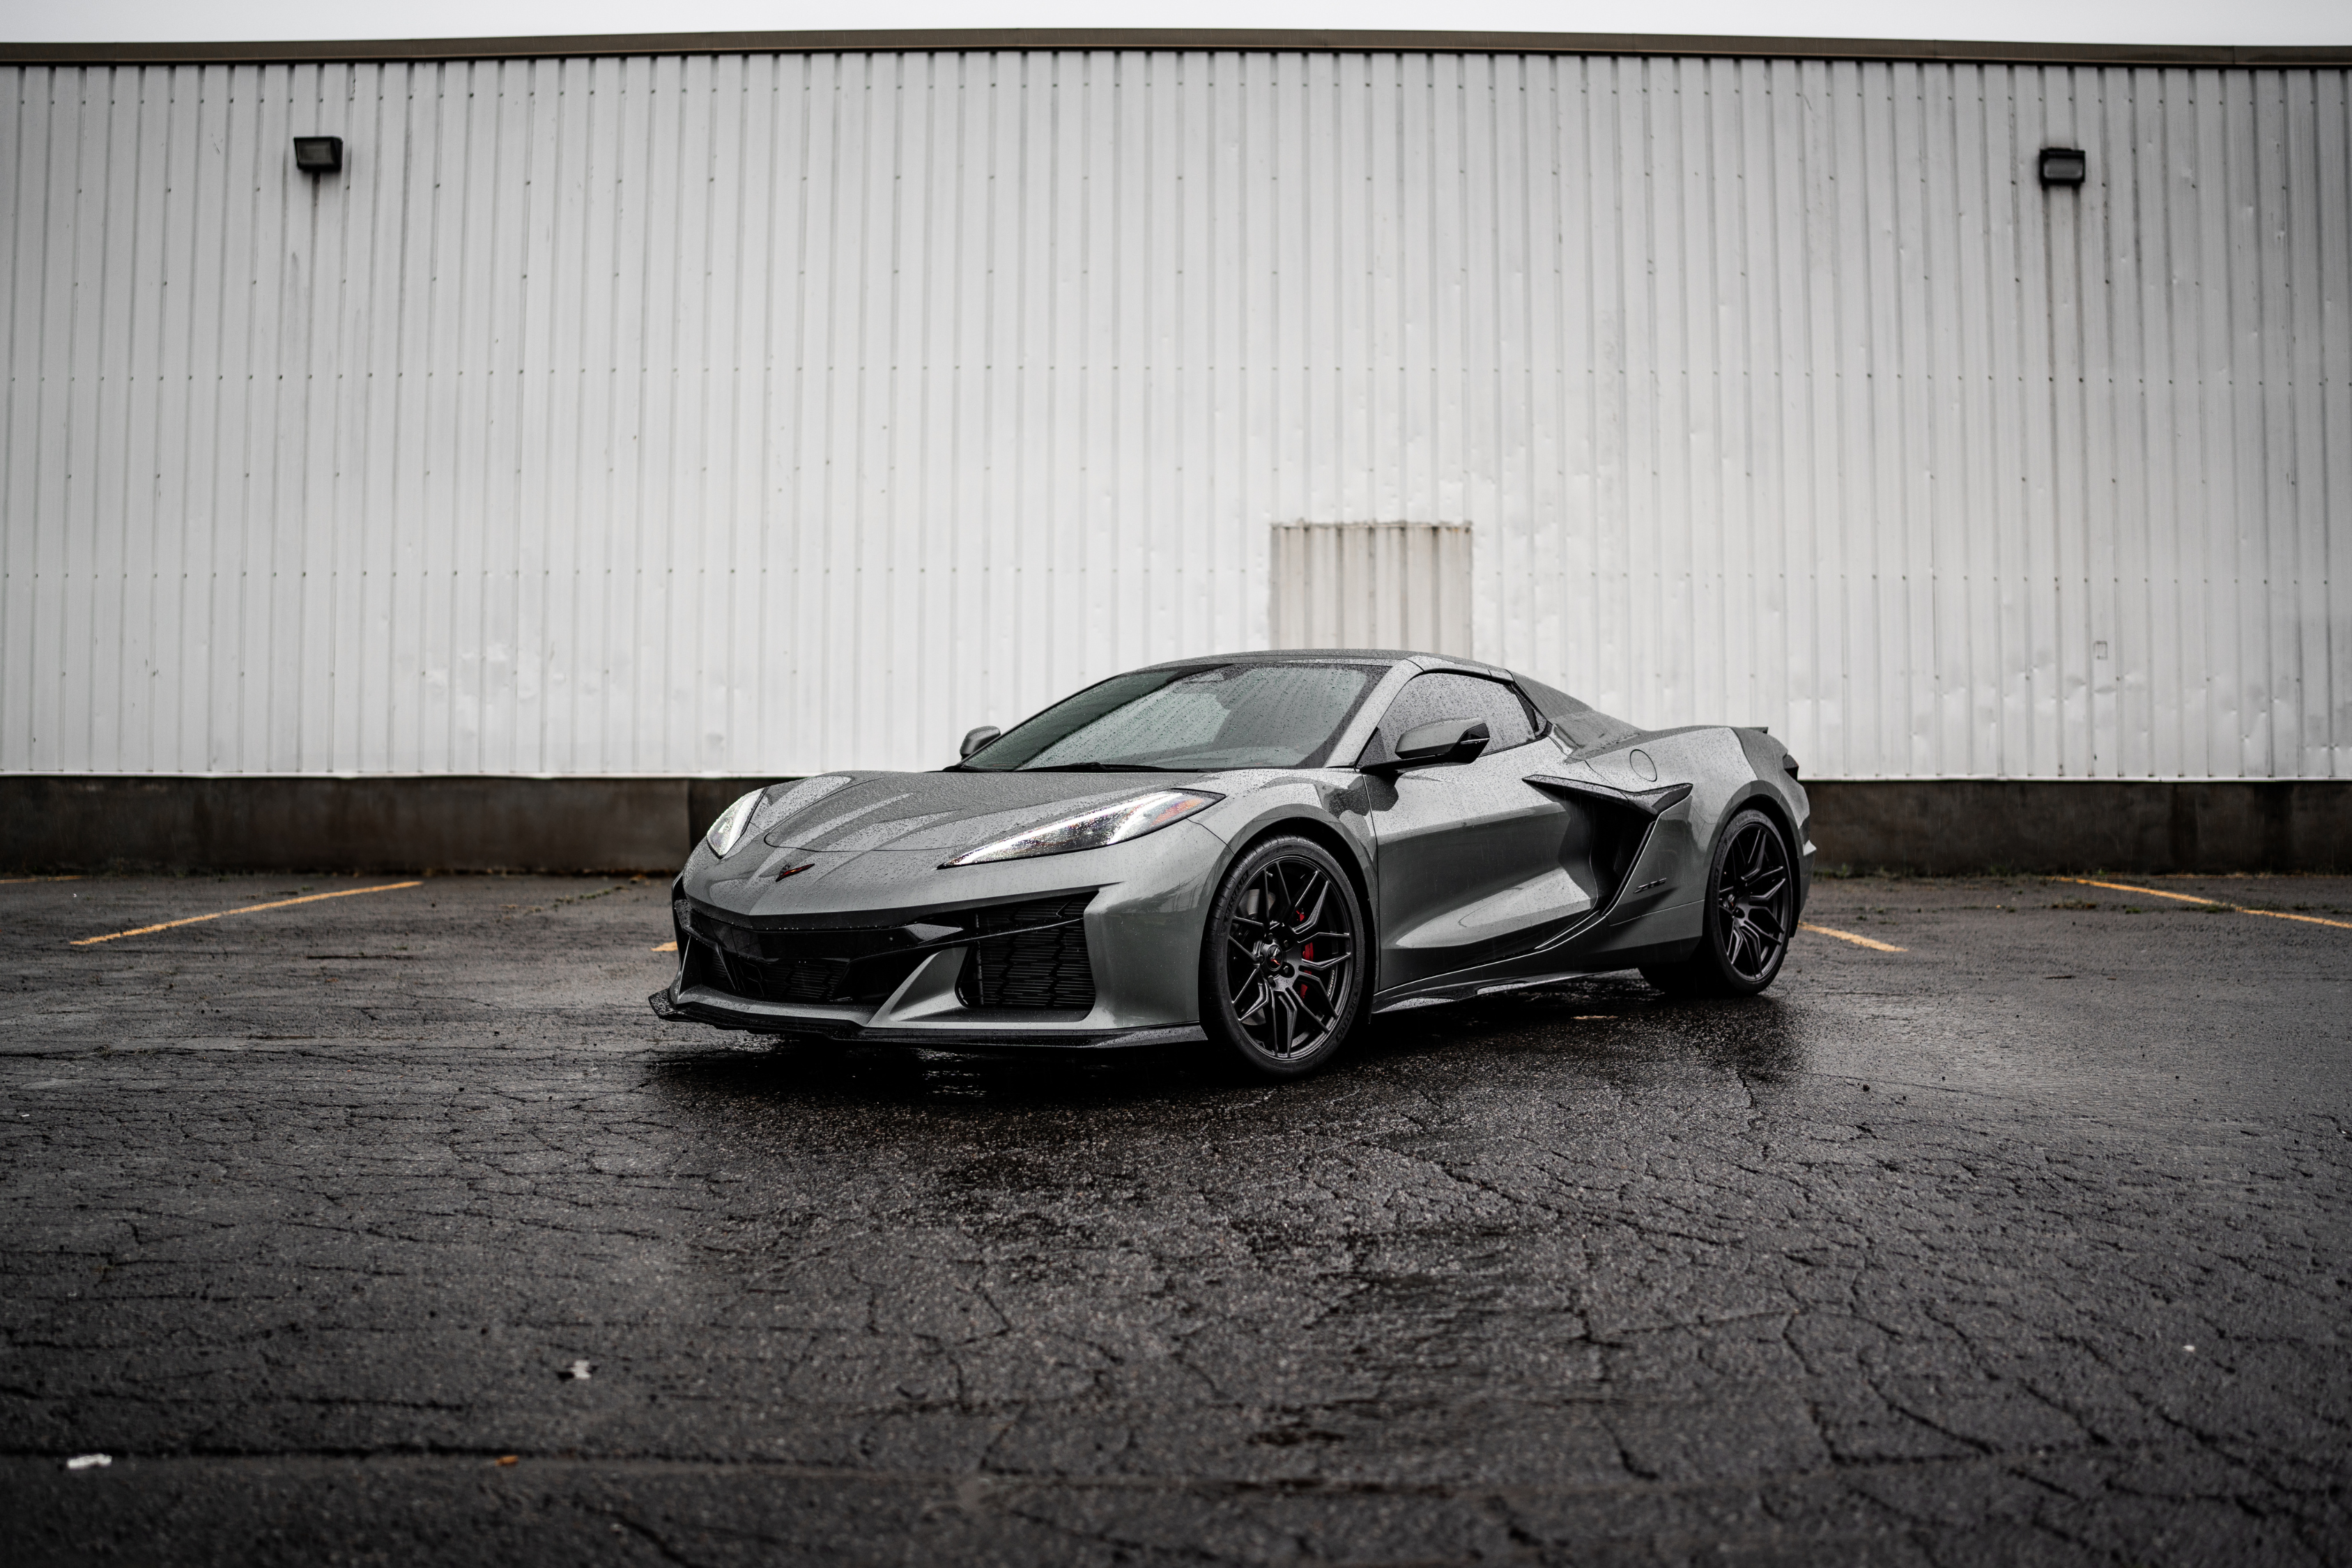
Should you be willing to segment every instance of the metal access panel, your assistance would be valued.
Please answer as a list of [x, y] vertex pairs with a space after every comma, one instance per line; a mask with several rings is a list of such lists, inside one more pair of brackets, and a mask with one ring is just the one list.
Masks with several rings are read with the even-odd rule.
[[1472, 658], [1472, 531], [1466, 523], [1304, 521], [1276, 524], [1272, 528], [1269, 615], [1270, 645], [1276, 647], [1400, 648]]

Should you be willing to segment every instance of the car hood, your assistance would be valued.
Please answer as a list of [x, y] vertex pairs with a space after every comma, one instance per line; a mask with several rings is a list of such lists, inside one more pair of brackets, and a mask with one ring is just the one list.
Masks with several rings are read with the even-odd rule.
[[958, 853], [1028, 828], [1160, 789], [1196, 786], [1216, 775], [1189, 773], [1139, 773], [931, 772], [825, 774], [781, 787], [765, 802], [744, 837], [768, 846], [818, 852], [905, 851], [936, 857]]

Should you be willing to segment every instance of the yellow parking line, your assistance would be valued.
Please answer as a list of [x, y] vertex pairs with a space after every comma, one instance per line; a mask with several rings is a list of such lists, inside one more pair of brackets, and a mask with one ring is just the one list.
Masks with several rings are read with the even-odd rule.
[[64, 875], [62, 876], [37, 876], [0, 879], [0, 885], [9, 885], [22, 883], [47, 882], [81, 879], [79, 875]]
[[1801, 929], [1829, 936], [1874, 951], [1895, 953], [1906, 952], [1906, 949], [1853, 933], [1806, 922], [1800, 922]]
[[2240, 913], [2314, 923], [2338, 929], [2352, 930], [2352, 922], [2345, 922], [2296, 913], [2231, 906]]
[[2333, 921], [2313, 916], [2282, 911], [2252, 909], [2202, 896], [2190, 895], [2082, 878], [2056, 878], [2057, 880], [2225, 909], [2244, 914], [2284, 919], [2346, 930], [2352, 930], [2352, 922]]
[[650, 950], [656, 952], [675, 952], [678, 950], [675, 940], [656, 946]]
[[323, 900], [418, 887], [422, 881], [411, 881], [328, 892], [198, 915], [72, 942], [69, 945], [89, 945], [235, 915], [292, 906]]
[[2201, 896], [2190, 895], [2080, 878], [2059, 878], [2055, 879], [2115, 890], [2126, 891], [2199, 904], [2210, 904], [2217, 901]]

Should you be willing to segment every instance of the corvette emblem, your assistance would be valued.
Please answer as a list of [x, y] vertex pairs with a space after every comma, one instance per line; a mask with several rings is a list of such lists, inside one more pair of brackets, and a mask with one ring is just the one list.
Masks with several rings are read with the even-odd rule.
[[814, 861], [783, 868], [776, 873], [776, 879], [783, 879], [813, 868]]

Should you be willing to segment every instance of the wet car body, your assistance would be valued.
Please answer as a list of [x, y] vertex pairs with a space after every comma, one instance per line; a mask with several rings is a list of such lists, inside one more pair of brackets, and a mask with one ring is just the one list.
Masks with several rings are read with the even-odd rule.
[[[672, 888], [680, 966], [672, 984], [650, 999], [656, 1014], [740, 1030], [915, 1045], [1093, 1047], [1201, 1040], [1203, 919], [1229, 865], [1271, 834], [1310, 837], [1341, 862], [1371, 922], [1370, 1011], [1379, 1012], [1680, 958], [1701, 939], [1709, 856], [1719, 825], [1748, 806], [1772, 816], [1798, 854], [1792, 920], [1811, 881], [1810, 808], [1788, 752], [1762, 731], [1711, 726], [1643, 732], [1507, 670], [1467, 660], [1391, 651], [1317, 650], [1171, 661], [1156, 671], [1287, 661], [1342, 664], [1369, 672], [1367, 689], [1314, 765], [1122, 773], [1034, 772], [844, 773], [775, 786], [762, 795], [745, 834], [723, 857], [699, 843]], [[1527, 705], [1532, 735], [1462, 762], [1405, 766], [1384, 755], [1407, 683], [1443, 672], [1505, 685]], [[1002, 836], [1150, 791], [1206, 792], [1215, 803], [1164, 827], [1100, 847], [962, 866], [945, 862]]]

